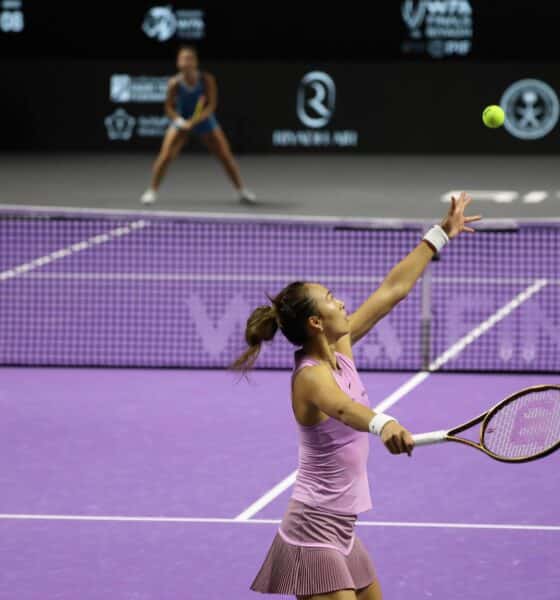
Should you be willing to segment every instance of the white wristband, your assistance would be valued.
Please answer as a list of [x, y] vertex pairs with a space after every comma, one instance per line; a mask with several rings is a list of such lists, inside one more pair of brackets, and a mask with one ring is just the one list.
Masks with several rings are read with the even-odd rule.
[[443, 247], [449, 242], [449, 237], [440, 225], [435, 225], [424, 235], [423, 239], [427, 241], [434, 247], [435, 247], [437, 252], [440, 252]]
[[185, 122], [185, 120], [181, 117], [177, 117], [179, 118], [174, 119], [173, 124], [174, 122], [174, 125], [180, 128], [184, 126]]
[[389, 422], [393, 421], [398, 422], [395, 418], [383, 413], [378, 413], [371, 420], [369, 424], [369, 430], [372, 434], [380, 436], [385, 425]]

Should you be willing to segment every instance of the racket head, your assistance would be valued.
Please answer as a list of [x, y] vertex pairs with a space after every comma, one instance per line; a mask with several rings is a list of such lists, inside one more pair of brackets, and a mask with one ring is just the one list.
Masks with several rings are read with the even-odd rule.
[[520, 463], [535, 460], [548, 455], [560, 448], [560, 385], [540, 385], [523, 389], [503, 400], [488, 411], [483, 420], [480, 432], [480, 448], [493, 458], [503, 462]]

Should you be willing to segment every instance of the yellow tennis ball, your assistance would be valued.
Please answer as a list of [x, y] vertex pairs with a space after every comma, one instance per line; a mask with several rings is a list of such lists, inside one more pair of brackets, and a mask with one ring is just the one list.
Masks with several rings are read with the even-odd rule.
[[490, 105], [485, 108], [482, 114], [482, 118], [484, 125], [490, 128], [497, 128], [503, 125], [505, 118], [505, 114], [503, 110], [500, 106], [496, 105]]

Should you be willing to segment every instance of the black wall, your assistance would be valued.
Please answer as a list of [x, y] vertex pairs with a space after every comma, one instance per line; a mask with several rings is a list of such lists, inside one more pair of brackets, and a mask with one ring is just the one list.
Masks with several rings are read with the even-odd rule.
[[[205, 61], [202, 66], [216, 75], [219, 87], [218, 117], [237, 152], [329, 151], [344, 152], [448, 153], [479, 152], [520, 153], [532, 152], [551, 153], [559, 150], [560, 130], [558, 126], [540, 140], [518, 140], [504, 129], [490, 130], [481, 125], [481, 112], [485, 105], [498, 103], [505, 89], [518, 79], [535, 78], [544, 81], [560, 95], [560, 70], [556, 64], [444, 62], [354, 63]], [[138, 137], [140, 117], [153, 117], [158, 127], [164, 127], [162, 101], [147, 102], [115, 101], [111, 99], [110, 78], [115, 74], [137, 77], [167, 77], [174, 73], [174, 61], [117, 61], [50, 59], [1, 61], [0, 66], [2, 127], [0, 137], [0, 150], [96, 150], [111, 151], [156, 150], [161, 140], [156, 128], [149, 137]], [[301, 80], [308, 72], [317, 70], [330, 75], [336, 87], [334, 109], [331, 119], [325, 126], [314, 129], [302, 124], [296, 112], [296, 100]], [[120, 109], [125, 110], [125, 119], [136, 118], [130, 139], [109, 139], [106, 119]], [[272, 145], [274, 130], [287, 132], [298, 141], [281, 147]], [[330, 136], [329, 145], [314, 145], [313, 139], [324, 140]], [[357, 146], [339, 145], [353, 139], [357, 134]]]

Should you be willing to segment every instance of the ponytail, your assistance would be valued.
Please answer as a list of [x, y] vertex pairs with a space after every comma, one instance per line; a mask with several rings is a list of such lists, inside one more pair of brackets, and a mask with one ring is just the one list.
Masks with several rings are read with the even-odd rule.
[[264, 341], [271, 341], [278, 329], [278, 324], [276, 312], [274, 306], [264, 305], [255, 309], [248, 319], [245, 332], [245, 337], [248, 347], [242, 355], [231, 365], [230, 369], [243, 371], [243, 375], [251, 368], [257, 359]]
[[231, 365], [230, 369], [242, 371], [245, 376], [248, 370], [253, 366], [259, 355], [263, 342], [272, 340], [279, 327], [288, 341], [294, 345], [300, 347], [308, 340], [308, 334], [306, 324], [309, 317], [318, 313], [314, 300], [308, 293], [305, 282], [297, 281], [290, 284], [274, 297], [267, 296], [272, 305], [264, 305], [255, 309], [247, 321], [245, 336], [248, 347], [244, 353]]

